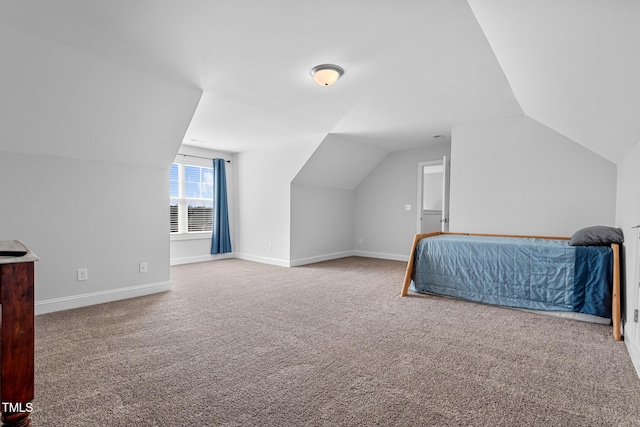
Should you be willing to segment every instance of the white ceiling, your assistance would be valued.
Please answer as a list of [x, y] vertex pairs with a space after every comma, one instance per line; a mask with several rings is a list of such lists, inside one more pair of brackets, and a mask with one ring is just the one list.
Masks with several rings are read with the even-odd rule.
[[[524, 113], [613, 161], [640, 139], [639, 28], [639, 5], [633, 0], [572, 0], [558, 1], [490, 0], [328, 0], [321, 2], [281, 0], [3, 0], [0, 4], [0, 23], [124, 64], [204, 91], [183, 141], [187, 144], [235, 153], [315, 136], [321, 140], [331, 133], [389, 152], [434, 143], [433, 135], [449, 137], [451, 128], [464, 123], [485, 121]], [[313, 83], [308, 70], [321, 63], [338, 63], [346, 73], [334, 86], [324, 88]]]

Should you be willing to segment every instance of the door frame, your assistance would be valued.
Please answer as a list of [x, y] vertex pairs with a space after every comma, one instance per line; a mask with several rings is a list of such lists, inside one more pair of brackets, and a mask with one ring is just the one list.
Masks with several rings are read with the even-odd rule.
[[[424, 167], [431, 166], [444, 165], [447, 160], [446, 155], [443, 159], [428, 161], [418, 162], [417, 179], [417, 194], [416, 217], [416, 234], [421, 233], [421, 228], [422, 216], [424, 197], [423, 191], [424, 177]], [[443, 181], [446, 187], [448, 179], [444, 176], [446, 170], [446, 166], [443, 172]], [[443, 213], [444, 211], [444, 205], [443, 207]], [[443, 199], [443, 204], [445, 201]]]
[[445, 232], [449, 232], [449, 228], [450, 206], [450, 158], [447, 156], [443, 156], [443, 206], [441, 222], [441, 231]]

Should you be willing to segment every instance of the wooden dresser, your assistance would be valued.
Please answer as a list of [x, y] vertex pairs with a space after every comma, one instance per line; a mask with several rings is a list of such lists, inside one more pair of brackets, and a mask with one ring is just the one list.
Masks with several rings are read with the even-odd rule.
[[3, 426], [31, 426], [31, 416], [34, 394], [34, 264], [39, 258], [18, 240], [0, 241], [0, 308], [1, 312], [0, 335], [0, 407]]

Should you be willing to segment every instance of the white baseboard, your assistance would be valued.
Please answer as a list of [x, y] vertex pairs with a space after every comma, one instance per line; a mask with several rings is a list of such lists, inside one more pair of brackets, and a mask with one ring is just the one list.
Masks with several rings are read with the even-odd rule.
[[174, 258], [170, 259], [170, 265], [172, 266], [192, 263], [212, 261], [222, 259], [236, 258], [233, 253], [226, 253], [224, 254], [211, 254], [195, 256], [190, 257]]
[[290, 261], [281, 259], [272, 258], [253, 255], [240, 253], [235, 253], [235, 258], [256, 262], [284, 267], [290, 267]]
[[169, 291], [172, 289], [172, 284], [169, 282], [161, 282], [103, 291], [58, 298], [40, 301], [35, 301], [35, 315], [43, 314], [70, 309], [99, 304], [125, 299]]
[[640, 379], [640, 343], [635, 342], [630, 340], [625, 336], [624, 342], [626, 346], [632, 362], [635, 368], [637, 374]]
[[[407, 255], [401, 255], [385, 253], [358, 251], [343, 251], [334, 253], [320, 255], [292, 260], [287, 260], [260, 256], [242, 253], [235, 253], [231, 257], [256, 262], [285, 267], [294, 267], [319, 262], [353, 256], [357, 256], [383, 259], [407, 262], [409, 258]], [[189, 258], [190, 262], [198, 262], [211, 260], [210, 258], [202, 257]], [[173, 263], [181, 259], [171, 259], [171, 265], [178, 265]]]
[[361, 251], [356, 250], [354, 254], [356, 256], [384, 259], [388, 260], [401, 261], [408, 262], [410, 256], [406, 255], [403, 255], [384, 253]]
[[319, 262], [351, 256], [357, 256], [393, 260], [407, 262], [409, 257], [406, 255], [402, 255], [383, 253], [360, 251], [345, 251], [341, 252], [320, 255], [311, 257], [301, 258], [289, 261], [289, 260], [278, 259], [252, 255], [239, 253], [235, 253], [235, 258], [262, 263], [286, 267], [294, 267]]
[[354, 256], [354, 251], [343, 251], [334, 253], [321, 255], [293, 260], [291, 260], [290, 265], [292, 267], [300, 266], [314, 263], [336, 259], [352, 256]]

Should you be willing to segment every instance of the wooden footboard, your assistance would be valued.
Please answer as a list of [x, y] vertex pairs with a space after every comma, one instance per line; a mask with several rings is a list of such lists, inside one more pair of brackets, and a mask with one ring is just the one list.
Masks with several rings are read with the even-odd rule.
[[407, 267], [406, 271], [403, 285], [401, 295], [403, 297], [407, 295], [411, 283], [411, 279], [413, 272], [415, 260], [415, 251], [418, 243], [422, 238], [434, 236], [439, 235], [445, 233], [439, 232], [432, 232], [430, 233], [418, 234], [414, 237], [412, 246]]
[[621, 330], [621, 298], [620, 294], [621, 290], [620, 257], [620, 249], [619, 244], [610, 244], [613, 251], [613, 276], [612, 299], [612, 312], [613, 336], [616, 341], [622, 341]]
[[[613, 336], [616, 341], [622, 341], [621, 328], [621, 300], [620, 293], [621, 289], [620, 258], [620, 249], [619, 244], [611, 244], [613, 255], [613, 276], [612, 299], [612, 308], [611, 319], [613, 326]], [[415, 251], [419, 241], [423, 238], [444, 234], [452, 234], [465, 235], [506, 237], [527, 238], [539, 238], [559, 240], [570, 240], [566, 237], [536, 236], [509, 235], [487, 234], [457, 233], [434, 232], [428, 233], [418, 234], [414, 237], [408, 262], [401, 293], [401, 298], [407, 295], [411, 283], [415, 261]]]

